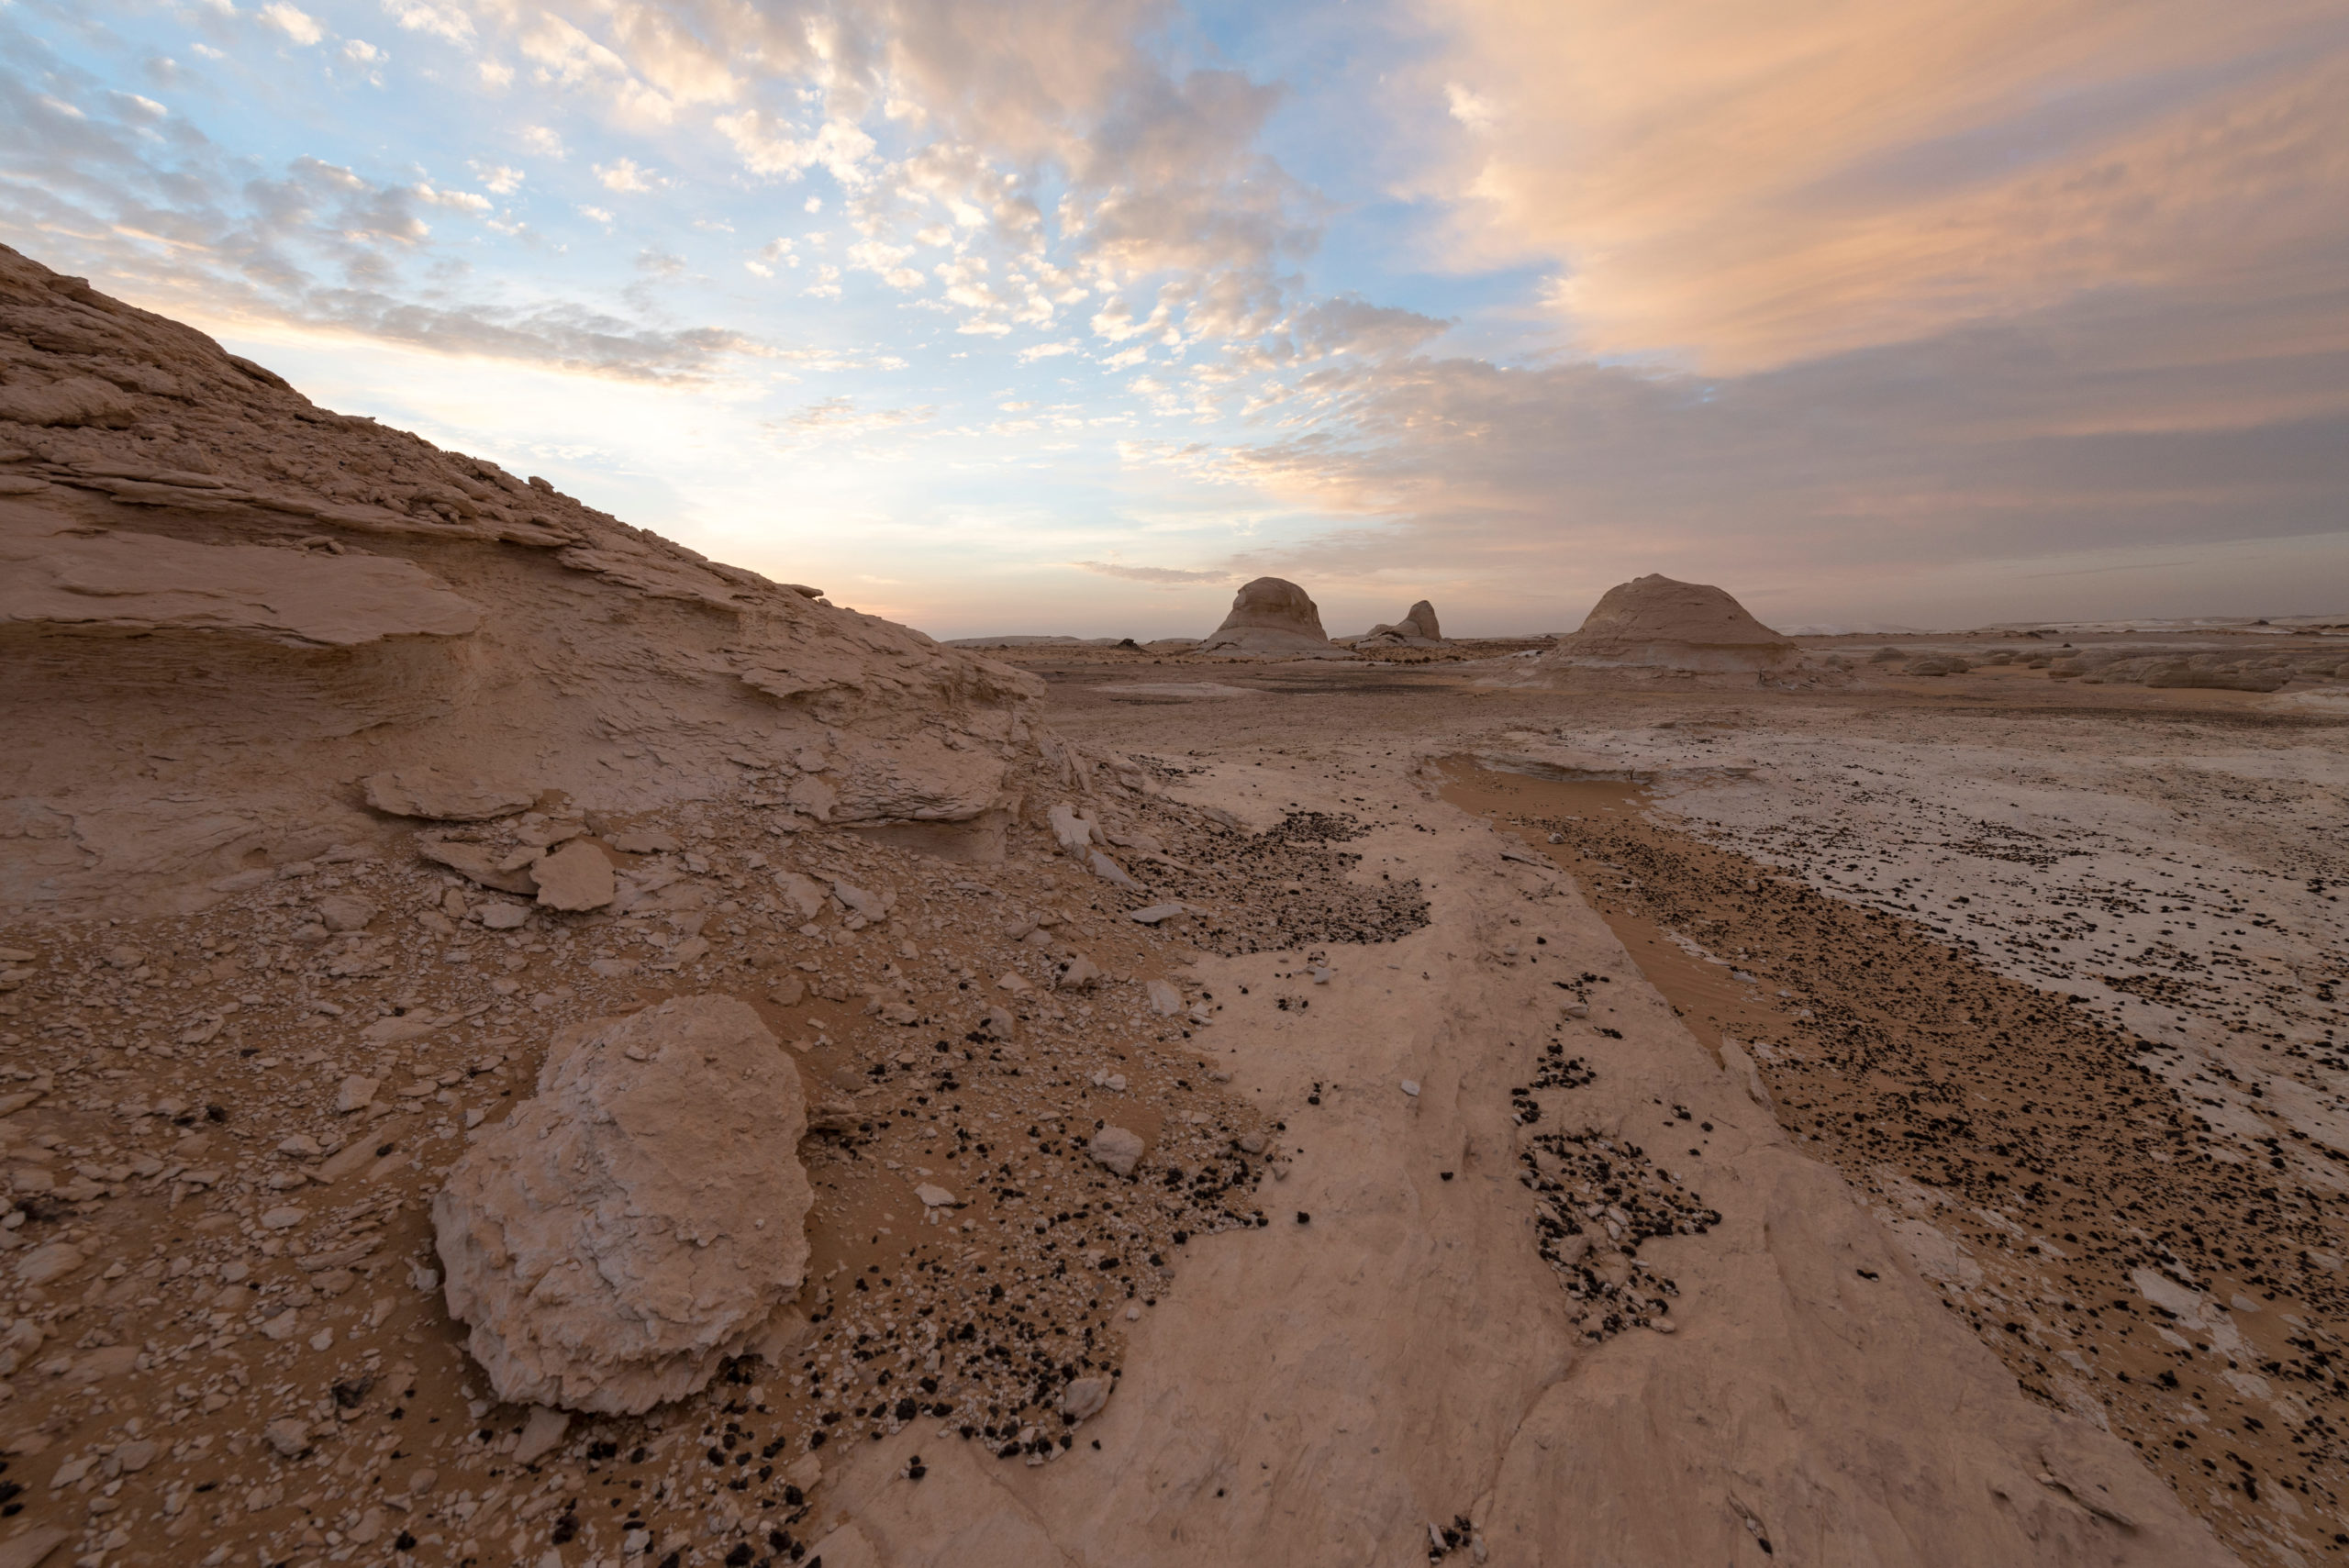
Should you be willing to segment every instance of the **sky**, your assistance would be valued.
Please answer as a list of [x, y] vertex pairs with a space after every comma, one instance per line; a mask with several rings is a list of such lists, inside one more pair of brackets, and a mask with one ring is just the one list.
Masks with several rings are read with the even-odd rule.
[[1300, 582], [1334, 634], [1359, 631], [1427, 597], [1460, 634], [1569, 630], [1608, 585], [1647, 571], [1721, 584], [1776, 626], [1953, 628], [2019, 620], [2349, 613], [2349, 6], [2337, 0], [0, 0], [0, 241], [269, 363], [317, 400], [498, 462], [701, 550], [941, 635], [1204, 636], [1249, 577]]

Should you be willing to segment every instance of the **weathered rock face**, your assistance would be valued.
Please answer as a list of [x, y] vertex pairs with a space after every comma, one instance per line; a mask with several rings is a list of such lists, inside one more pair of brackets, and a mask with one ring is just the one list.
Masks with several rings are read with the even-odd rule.
[[1581, 628], [1536, 662], [1532, 679], [1556, 684], [1670, 684], [1711, 686], [1813, 684], [1832, 678], [1837, 673], [1808, 662], [1796, 644], [1757, 621], [1724, 589], [1650, 574], [1610, 588], [1593, 608]]
[[1414, 604], [1399, 623], [1375, 626], [1355, 643], [1355, 647], [1393, 646], [1435, 646], [1444, 642], [1436, 613], [1429, 601], [1422, 600]]
[[806, 1127], [805, 1101], [796, 1071], [750, 1007], [725, 996], [685, 996], [591, 1028], [567, 1050], [551, 1051], [534, 1096], [472, 1146], [453, 1168], [431, 1211], [451, 1316], [472, 1326], [467, 1346], [501, 1399], [606, 1413], [637, 1413], [704, 1387], [724, 1360], [755, 1347], [774, 1327], [801, 1284], [809, 1251], [803, 1229], [813, 1194], [795, 1151]]
[[1208, 652], [1325, 655], [1342, 652], [1329, 642], [1314, 602], [1298, 585], [1281, 579], [1264, 576], [1244, 584], [1235, 596], [1232, 608], [1214, 633], [1197, 646], [1195, 652]]
[[685, 550], [488, 462], [325, 408], [190, 328], [128, 306], [0, 246], [0, 728], [25, 740], [0, 758], [0, 915], [200, 907], [224, 875], [308, 858], [336, 843], [388, 844], [413, 820], [498, 817], [553, 790], [588, 816], [658, 811], [746, 762], [802, 812], [964, 859], [996, 854], [1017, 803], [1008, 777], [1035, 751], [1028, 718], [1042, 684], [1032, 676]]

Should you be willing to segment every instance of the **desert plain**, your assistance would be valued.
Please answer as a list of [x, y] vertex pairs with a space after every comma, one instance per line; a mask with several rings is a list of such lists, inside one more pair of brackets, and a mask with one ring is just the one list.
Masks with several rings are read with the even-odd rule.
[[0, 1564], [1009, 1564], [2319, 1563], [2349, 1556], [2343, 882], [2349, 879], [2349, 622], [2019, 626], [1930, 636], [1779, 637], [1709, 586], [1640, 578], [1571, 636], [1449, 639], [1425, 603], [1353, 642], [1323, 637], [1306, 585], [1253, 584], [1197, 644], [995, 639], [959, 648], [689, 551], [489, 462], [327, 409], [195, 332], [0, 252], [0, 705], [10, 743], [0, 765]]

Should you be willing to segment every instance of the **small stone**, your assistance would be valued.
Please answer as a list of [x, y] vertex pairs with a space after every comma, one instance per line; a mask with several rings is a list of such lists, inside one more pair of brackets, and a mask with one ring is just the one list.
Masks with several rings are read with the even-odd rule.
[[586, 911], [612, 904], [617, 889], [611, 862], [596, 844], [575, 840], [539, 862], [531, 869], [538, 885], [538, 902], [541, 906], [566, 911]]
[[500, 901], [492, 901], [484, 904], [479, 909], [480, 922], [485, 929], [495, 930], [507, 930], [520, 928], [528, 920], [529, 912], [526, 906]]
[[1085, 954], [1073, 955], [1062, 963], [1055, 972], [1054, 984], [1057, 989], [1089, 989], [1103, 978], [1103, 972], [1096, 962]]
[[916, 1186], [916, 1195], [927, 1208], [942, 1208], [957, 1207], [957, 1200], [951, 1191], [930, 1184], [923, 1184]]
[[831, 885], [831, 893], [850, 911], [871, 922], [880, 922], [888, 917], [888, 901], [884, 896], [837, 879]]
[[141, 1439], [120, 1445], [114, 1456], [123, 1471], [134, 1473], [142, 1471], [151, 1464], [160, 1452], [160, 1446], [154, 1440]]
[[1417, 1097], [1420, 1092], [1420, 1085], [1417, 1081], [1405, 1080], [1400, 1083], [1401, 1091], [1408, 1096]]
[[307, 1211], [300, 1207], [288, 1206], [270, 1209], [260, 1216], [259, 1223], [266, 1229], [280, 1230], [291, 1229], [306, 1218]]
[[298, 1458], [311, 1447], [311, 1429], [309, 1423], [300, 1418], [288, 1417], [270, 1421], [263, 1433], [271, 1445], [281, 1456], [289, 1459]]
[[1154, 926], [1185, 913], [1185, 906], [1179, 903], [1166, 903], [1148, 906], [1144, 908], [1128, 912], [1127, 918], [1141, 924]]
[[1121, 1177], [1130, 1177], [1143, 1153], [1144, 1144], [1140, 1135], [1123, 1127], [1108, 1126], [1097, 1132], [1090, 1142], [1089, 1151], [1093, 1159]]
[[380, 1081], [375, 1078], [354, 1074], [345, 1077], [339, 1085], [334, 1107], [337, 1114], [345, 1115], [362, 1110], [372, 1104]]
[[609, 840], [613, 848], [624, 853], [643, 854], [676, 851], [680, 847], [680, 841], [673, 833], [657, 828], [643, 828], [615, 834]]
[[1242, 1151], [1251, 1155], [1261, 1155], [1266, 1148], [1266, 1139], [1262, 1132], [1250, 1132], [1242, 1136], [1239, 1141]]
[[1083, 1420], [1099, 1412], [1106, 1405], [1110, 1390], [1110, 1382], [1108, 1378], [1087, 1376], [1073, 1380], [1063, 1392], [1061, 1406], [1062, 1413], [1074, 1420]]
[[1179, 988], [1163, 978], [1153, 978], [1145, 984], [1145, 995], [1152, 1011], [1162, 1016], [1171, 1017], [1180, 1014], [1184, 1008], [1183, 997]]
[[28, 1286], [43, 1286], [68, 1276], [87, 1262], [86, 1255], [76, 1246], [64, 1242], [50, 1242], [33, 1249], [18, 1261], [17, 1272], [19, 1282]]
[[319, 920], [329, 931], [345, 933], [363, 930], [379, 913], [376, 906], [362, 898], [342, 895], [325, 895], [316, 901]]

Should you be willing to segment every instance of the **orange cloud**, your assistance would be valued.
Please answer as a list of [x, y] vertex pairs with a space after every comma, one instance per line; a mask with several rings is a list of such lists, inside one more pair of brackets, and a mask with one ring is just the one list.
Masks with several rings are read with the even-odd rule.
[[1419, 86], [1453, 122], [1446, 158], [1418, 190], [1454, 203], [1453, 262], [1466, 268], [1546, 259], [1560, 267], [1548, 296], [1593, 353], [1674, 355], [1707, 372], [1741, 372], [2041, 309], [2097, 288], [2176, 284], [2271, 263], [2349, 233], [2337, 196], [2349, 174], [2349, 36], [2332, 0], [2244, 6], [2234, 0], [1936, 0], [1899, 6], [1862, 0], [1732, 0], [1698, 6], [1640, 0], [1429, 0], [1453, 46]]

